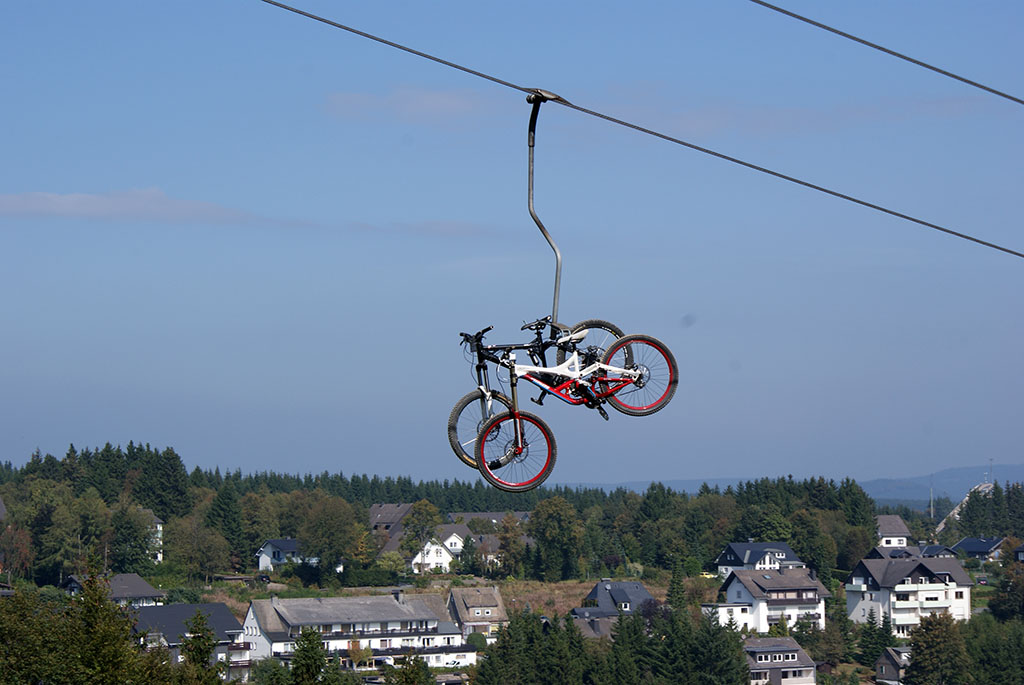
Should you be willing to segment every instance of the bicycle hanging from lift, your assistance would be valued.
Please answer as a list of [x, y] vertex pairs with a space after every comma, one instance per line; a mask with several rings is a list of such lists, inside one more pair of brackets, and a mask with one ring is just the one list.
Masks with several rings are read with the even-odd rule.
[[[525, 325], [521, 329], [534, 331], [534, 340], [521, 344], [483, 345], [483, 338], [492, 325], [474, 334], [460, 333], [473, 363], [478, 387], [459, 400], [451, 412], [448, 424], [449, 443], [459, 460], [479, 470], [486, 480], [499, 489], [520, 493], [538, 486], [551, 474], [558, 450], [548, 425], [535, 414], [519, 410], [517, 385], [520, 378], [540, 388], [541, 394], [532, 400], [540, 406], [549, 393], [571, 405], [591, 407], [607, 419], [604, 403], [627, 415], [644, 416], [660, 411], [672, 398], [678, 382], [678, 367], [672, 354], [663, 343], [647, 335], [624, 335], [621, 329], [605, 320], [587, 319], [569, 328], [557, 322], [561, 269], [561, 253], [535, 211], [533, 199], [534, 142], [537, 117], [542, 102], [561, 99], [552, 93], [536, 90], [526, 100], [533, 105], [529, 124], [528, 201], [529, 213], [555, 254], [556, 266], [552, 314]], [[490, 388], [488, 364], [509, 369], [510, 394], [506, 395]], [[516, 351], [526, 352], [533, 364], [517, 364]], [[547, 350], [556, 348], [555, 366], [547, 366]]]

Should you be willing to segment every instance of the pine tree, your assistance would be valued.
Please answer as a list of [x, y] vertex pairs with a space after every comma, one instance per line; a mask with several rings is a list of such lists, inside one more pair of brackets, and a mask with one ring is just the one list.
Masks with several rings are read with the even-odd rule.
[[299, 636], [296, 640], [291, 672], [293, 685], [313, 685], [318, 682], [327, 663], [327, 656], [322, 644], [320, 633], [313, 628], [303, 627]]
[[677, 559], [673, 566], [672, 573], [666, 599], [669, 606], [676, 611], [683, 611], [686, 606], [686, 597], [685, 574], [684, 568], [682, 563]]
[[972, 682], [971, 665], [963, 637], [954, 620], [948, 612], [923, 616], [919, 626], [912, 631], [910, 637], [911, 655], [904, 682], [908, 685], [961, 685]]
[[232, 479], [226, 478], [213, 499], [206, 517], [206, 525], [220, 533], [228, 543], [232, 556], [240, 560], [249, 558], [244, 545], [245, 540], [242, 530], [242, 519], [241, 508], [238, 495]]

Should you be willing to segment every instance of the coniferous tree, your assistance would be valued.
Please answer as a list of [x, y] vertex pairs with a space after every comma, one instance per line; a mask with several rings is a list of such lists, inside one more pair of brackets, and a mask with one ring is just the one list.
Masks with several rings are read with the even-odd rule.
[[666, 599], [669, 606], [676, 611], [683, 611], [687, 605], [686, 598], [685, 573], [683, 565], [678, 559], [673, 566], [672, 573]]
[[303, 627], [299, 636], [296, 640], [294, 655], [292, 660], [291, 673], [293, 685], [313, 685], [318, 682], [327, 664], [327, 654], [323, 647], [320, 634], [317, 630], [309, 627]]
[[949, 612], [924, 616], [919, 626], [912, 631], [910, 637], [911, 655], [904, 682], [908, 685], [963, 685], [972, 682], [971, 664], [963, 637]]
[[255, 550], [246, 553], [242, 528], [242, 514], [238, 494], [231, 478], [226, 478], [223, 482], [213, 499], [206, 517], [206, 526], [220, 533], [227, 542], [232, 556], [239, 560], [247, 559]]

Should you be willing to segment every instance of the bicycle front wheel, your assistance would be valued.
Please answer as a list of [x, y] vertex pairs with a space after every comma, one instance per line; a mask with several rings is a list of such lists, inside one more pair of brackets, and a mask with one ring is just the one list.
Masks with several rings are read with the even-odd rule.
[[460, 399], [452, 409], [448, 422], [448, 436], [451, 447], [455, 454], [463, 463], [472, 468], [477, 468], [475, 449], [477, 438], [484, 424], [496, 415], [513, 410], [511, 400], [499, 392], [490, 391], [490, 401], [486, 400], [483, 391], [478, 388]]
[[[606, 398], [611, 406], [622, 413], [633, 416], [645, 416], [660, 411], [672, 398], [677, 388], [679, 372], [675, 358], [666, 346], [655, 338], [644, 335], [630, 335], [619, 339], [607, 350], [603, 363], [609, 366], [640, 371], [640, 377]], [[600, 394], [607, 393], [620, 384], [616, 383], [614, 374], [610, 373], [606, 379], [596, 381]]]
[[[556, 444], [550, 428], [538, 417], [527, 412], [519, 412], [518, 417], [510, 411], [490, 419], [483, 427], [476, 443], [477, 466], [484, 478], [496, 488], [510, 492], [523, 492], [537, 487], [550, 475], [556, 460]], [[517, 423], [521, 430], [522, 441], [517, 440]]]
[[[588, 319], [580, 322], [571, 327], [570, 333], [577, 333], [583, 330], [588, 330], [586, 337], [576, 344], [577, 349], [584, 350], [592, 346], [596, 348], [596, 358], [601, 359], [610, 345], [623, 336], [623, 331], [617, 326], [609, 322], [598, 319]], [[566, 351], [557, 347], [556, 354], [556, 365], [563, 364], [567, 357]]]

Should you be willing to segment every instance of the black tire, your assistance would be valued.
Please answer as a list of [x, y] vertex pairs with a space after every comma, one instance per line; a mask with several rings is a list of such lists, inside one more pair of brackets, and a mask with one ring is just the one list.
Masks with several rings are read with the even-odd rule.
[[523, 429], [525, 446], [521, 453], [514, 454], [513, 449], [516, 443], [515, 434], [515, 415], [511, 412], [505, 412], [490, 419], [483, 427], [477, 442], [477, 467], [486, 480], [496, 488], [510, 492], [523, 492], [535, 488], [547, 479], [555, 464], [557, 452], [556, 444], [550, 428], [537, 416], [527, 412], [519, 412], [518, 416]]
[[[679, 375], [677, 363], [673, 355], [663, 343], [652, 337], [644, 335], [630, 335], [619, 339], [607, 351], [602, 361], [606, 365], [629, 369], [639, 369], [644, 373], [636, 382], [626, 386], [606, 397], [608, 404], [622, 413], [633, 416], [646, 416], [661, 410], [673, 397], [677, 387]], [[617, 385], [610, 374], [607, 380], [597, 380], [598, 396], [614, 390]]]
[[[570, 329], [570, 333], [576, 333], [582, 330], [587, 330], [591, 331], [584, 339], [577, 344], [577, 349], [584, 352], [588, 347], [593, 346], [597, 348], [596, 359], [599, 360], [603, 358], [605, 352], [612, 343], [624, 335], [623, 331], [615, 325], [607, 321], [596, 319], [587, 319], [579, 322]], [[567, 357], [566, 351], [559, 347], [556, 350], [556, 365], [563, 364]]]
[[478, 388], [460, 399], [452, 409], [448, 422], [448, 436], [451, 448], [463, 463], [472, 468], [477, 468], [475, 449], [476, 441], [482, 427], [493, 416], [510, 411], [512, 407], [511, 400], [498, 391], [491, 391], [491, 405], [488, 412], [481, 404], [484, 392]]

